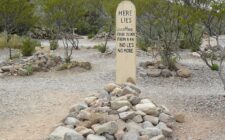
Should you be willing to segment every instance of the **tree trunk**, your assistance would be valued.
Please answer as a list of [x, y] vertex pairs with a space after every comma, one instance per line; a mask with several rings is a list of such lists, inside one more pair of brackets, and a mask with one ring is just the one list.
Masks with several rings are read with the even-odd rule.
[[7, 33], [6, 37], [7, 35], [7, 47], [9, 50], [9, 58], [12, 59], [12, 49], [9, 43], [10, 39], [11, 38], [9, 34]]
[[[107, 48], [107, 46], [108, 40], [111, 34], [112, 30], [112, 25], [111, 23], [109, 30], [109, 32], [106, 38], [104, 47]], [[106, 49], [105, 48], [105, 50], [106, 50]]]

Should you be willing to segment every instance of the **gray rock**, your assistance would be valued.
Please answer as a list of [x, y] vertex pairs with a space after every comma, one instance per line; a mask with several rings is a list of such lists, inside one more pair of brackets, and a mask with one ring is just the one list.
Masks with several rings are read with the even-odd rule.
[[102, 107], [92, 108], [96, 111], [94, 112], [105, 113], [106, 113], [111, 111], [110, 107], [106, 106]]
[[64, 135], [69, 132], [70, 133], [77, 133], [72, 129], [66, 127], [60, 126], [58, 127], [49, 135], [48, 140], [64, 140]]
[[0, 67], [0, 73], [3, 73], [3, 71]]
[[151, 103], [152, 103], [152, 101], [148, 99], [141, 99], [140, 102], [140, 104]]
[[114, 83], [110, 83], [106, 85], [105, 85], [104, 89], [109, 93], [110, 93], [117, 87], [119, 87]]
[[166, 123], [170, 123], [174, 122], [174, 118], [173, 117], [169, 115], [164, 113], [160, 113], [159, 116], [159, 120], [162, 122]]
[[147, 114], [142, 111], [139, 110], [134, 113], [137, 115], [145, 116]]
[[137, 123], [139, 123], [143, 122], [143, 119], [141, 115], [136, 115], [138, 116], [135, 116], [132, 120]]
[[88, 107], [86, 103], [79, 103], [81, 104], [76, 104], [71, 107], [70, 112], [80, 112], [82, 110], [86, 109]]
[[161, 129], [164, 136], [169, 137], [173, 136], [172, 135], [172, 131], [173, 133], [172, 129], [171, 129], [168, 127], [167, 126], [165, 123], [161, 122], [157, 125], [157, 128]]
[[161, 129], [155, 127], [153, 128], [149, 128], [143, 129], [145, 130], [140, 133], [143, 135], [147, 135], [151, 138], [162, 134], [162, 133]]
[[144, 62], [142, 62], [139, 64], [141, 67], [146, 68], [149, 66], [155, 65], [154, 64], [154, 62], [148, 61]]
[[138, 94], [138, 96], [141, 92], [141, 90], [135, 85], [131, 83], [125, 83], [125, 85], [136, 91]]
[[139, 133], [135, 130], [131, 130], [126, 133], [124, 134], [126, 135], [124, 135], [122, 140], [139, 140]]
[[150, 77], [160, 77], [161, 73], [161, 70], [157, 69], [150, 69], [149, 71], [148, 69], [147, 75]]
[[113, 101], [109, 102], [111, 103], [111, 108], [114, 110], [116, 110], [122, 107], [127, 106], [131, 106], [130, 102], [127, 100], [120, 100], [116, 101]]
[[164, 135], [160, 135], [155, 137], [154, 137], [149, 140], [166, 140], [165, 136]]
[[93, 130], [97, 133], [95, 134], [100, 134], [107, 133], [112, 134], [116, 133], [116, 132], [118, 129], [118, 124], [117, 126], [116, 122], [112, 121], [110, 122], [108, 122], [104, 124], [100, 125], [101, 124], [96, 124], [92, 126]]
[[135, 116], [135, 112], [133, 111], [127, 111], [129, 112], [125, 112], [119, 113], [119, 115], [120, 119], [125, 120], [131, 119]]
[[86, 110], [81, 110], [79, 114], [77, 116], [78, 119], [81, 120], [89, 120], [91, 117], [91, 112], [90, 112]]
[[95, 135], [91, 134], [87, 136], [87, 140], [105, 140], [107, 139], [103, 136]]
[[145, 130], [138, 124], [132, 121], [131, 122], [127, 122], [126, 125], [125, 125], [127, 130], [130, 131], [130, 130], [134, 130], [140, 133]]
[[166, 77], [171, 77], [172, 75], [171, 71], [167, 69], [163, 69], [161, 72], [161, 74], [162, 76], [168, 78]]
[[121, 96], [122, 94], [122, 89], [120, 87], [116, 87], [111, 93], [112, 96]]
[[85, 140], [83, 136], [75, 132], [67, 132], [66, 134], [65, 132], [64, 139], [65, 140]]
[[115, 140], [114, 136], [106, 133], [105, 132], [104, 136], [106, 139], [107, 140]]
[[156, 106], [152, 103], [146, 103], [142, 104], [138, 104], [135, 106], [136, 110], [142, 111], [143, 112], [149, 115], [152, 115], [157, 116], [159, 112]]
[[89, 105], [93, 103], [94, 101], [98, 99], [98, 98], [94, 96], [89, 96], [91, 97], [86, 97], [84, 100], [87, 105]]
[[130, 103], [133, 105], [137, 105], [140, 101], [141, 100], [140, 97], [136, 96], [131, 96], [129, 99]]
[[153, 128], [154, 127], [152, 123], [148, 121], [144, 121], [142, 124], [142, 126], [144, 129], [149, 128]]
[[3, 72], [10, 72], [13, 68], [13, 66], [2, 66], [1, 69]]
[[142, 71], [139, 72], [140, 77], [143, 77], [144, 78], [148, 76], [148, 74], [146, 72]]
[[129, 107], [127, 106], [125, 106], [120, 108], [116, 111], [119, 113], [121, 113], [129, 110]]
[[90, 134], [94, 134], [94, 131], [91, 129], [86, 128], [86, 127], [79, 126], [75, 128], [75, 131], [84, 136], [85, 137]]
[[121, 96], [130, 94], [137, 95], [139, 94], [135, 91], [135, 90], [128, 86], [127, 86], [123, 88], [122, 91]]
[[29, 74], [27, 70], [22, 68], [21, 68], [17, 70], [17, 74], [20, 76], [28, 76]]
[[145, 117], [144, 115], [144, 120], [147, 121], [151, 122], [152, 124], [157, 125], [159, 122], [159, 118], [157, 117], [146, 115]]
[[71, 117], [67, 117], [64, 122], [65, 124], [66, 125], [77, 126], [79, 122], [80, 121], [75, 118]]

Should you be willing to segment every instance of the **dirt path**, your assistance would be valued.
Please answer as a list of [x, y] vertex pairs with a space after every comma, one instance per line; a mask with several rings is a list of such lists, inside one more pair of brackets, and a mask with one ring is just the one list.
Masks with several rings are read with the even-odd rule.
[[[102, 91], [103, 84], [113, 81], [115, 76], [115, 61], [113, 56], [105, 57], [100, 55], [95, 51], [90, 49], [90, 50], [83, 49], [75, 52], [73, 58], [77, 60], [81, 60], [90, 61], [93, 65], [93, 70], [80, 73], [75, 70], [60, 72], [38, 73], [29, 77], [7, 77], [3, 79], [0, 79], [0, 140], [43, 140], [56, 124], [62, 120], [68, 112], [70, 106], [82, 100], [86, 95]], [[156, 103], [165, 105], [174, 113], [181, 112], [185, 114], [186, 118], [186, 123], [176, 126], [176, 137], [180, 140], [225, 140], [225, 118], [225, 100], [222, 85], [216, 73], [212, 72], [198, 59], [192, 58], [187, 55], [181, 62], [193, 70], [193, 77], [189, 79], [169, 78], [170, 79], [156, 78], [147, 78], [149, 79], [138, 78], [138, 86], [140, 86], [143, 92], [143, 96], [150, 96]], [[137, 57], [139, 61], [147, 60], [148, 56]], [[57, 53], [62, 54], [61, 49], [59, 49]]]

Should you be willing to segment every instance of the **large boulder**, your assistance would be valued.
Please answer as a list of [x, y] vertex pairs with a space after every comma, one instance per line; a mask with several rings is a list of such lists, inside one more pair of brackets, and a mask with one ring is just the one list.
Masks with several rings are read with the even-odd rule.
[[83, 136], [75, 132], [67, 132], [66, 134], [65, 132], [64, 139], [65, 140], [85, 140]]

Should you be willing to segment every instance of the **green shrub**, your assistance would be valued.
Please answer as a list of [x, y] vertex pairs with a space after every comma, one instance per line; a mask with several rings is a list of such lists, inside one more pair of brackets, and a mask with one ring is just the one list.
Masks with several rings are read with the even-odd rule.
[[25, 68], [27, 72], [28, 75], [32, 75], [33, 73], [33, 66], [31, 65], [27, 65]]
[[99, 52], [104, 53], [106, 52], [106, 47], [102, 44], [100, 45], [98, 45], [94, 46], [94, 49], [97, 49]]
[[95, 35], [94, 33], [90, 33], [89, 35], [88, 33], [88, 39], [92, 39]]
[[219, 67], [218, 64], [212, 64], [211, 69], [214, 71], [219, 71]]
[[5, 48], [7, 44], [7, 41], [6, 34], [2, 33], [0, 35], [0, 49], [3, 48]]
[[29, 39], [25, 39], [23, 42], [23, 46], [21, 48], [21, 52], [23, 56], [29, 56], [33, 55], [33, 54], [35, 50], [35, 46], [37, 46], [37, 42], [28, 38]]
[[142, 41], [138, 41], [138, 48], [139, 48], [143, 51], [147, 52], [148, 50], [148, 45]]
[[58, 47], [58, 41], [57, 40], [53, 40], [51, 41], [50, 42], [50, 50], [56, 50]]
[[23, 42], [21, 37], [17, 35], [12, 35], [10, 41], [9, 40], [9, 45], [12, 47], [10, 48], [19, 49], [23, 46]]

